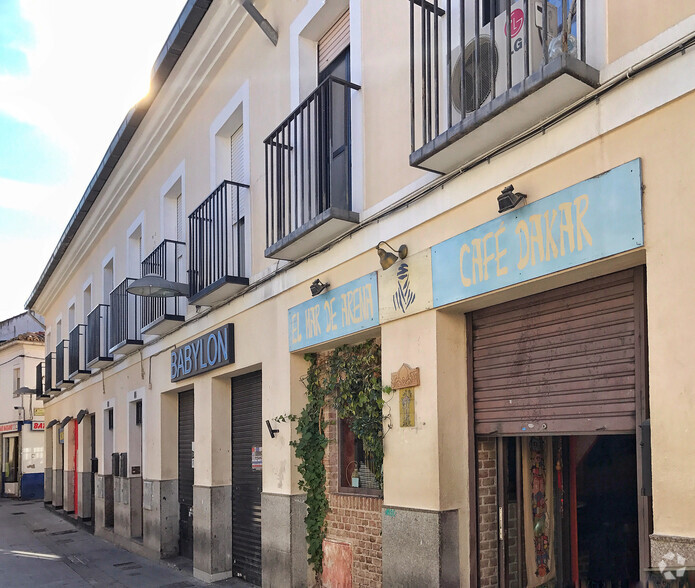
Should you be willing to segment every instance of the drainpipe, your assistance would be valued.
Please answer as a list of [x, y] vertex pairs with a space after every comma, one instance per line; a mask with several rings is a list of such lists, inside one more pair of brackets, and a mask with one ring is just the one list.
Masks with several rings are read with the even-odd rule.
[[273, 44], [277, 47], [278, 37], [278, 33], [266, 19], [265, 19], [254, 5], [252, 0], [241, 0], [241, 5], [250, 15], [259, 26]]

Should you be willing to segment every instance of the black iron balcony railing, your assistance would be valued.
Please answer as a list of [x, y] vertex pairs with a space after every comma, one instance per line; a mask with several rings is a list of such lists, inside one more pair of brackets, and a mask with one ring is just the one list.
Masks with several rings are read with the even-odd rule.
[[46, 355], [45, 361], [44, 389], [46, 392], [53, 391], [60, 391], [60, 389], [56, 387], [55, 372], [56, 356], [55, 352], [51, 352]]
[[141, 328], [138, 298], [136, 295], [128, 293], [127, 289], [135, 278], [126, 278], [110, 293], [110, 343], [109, 350], [112, 354], [116, 350], [126, 353], [143, 344], [141, 337]]
[[70, 380], [69, 375], [69, 341], [64, 339], [59, 342], [56, 348], [56, 385], [64, 387], [74, 385], [74, 381]]
[[242, 211], [249, 186], [225, 180], [189, 215], [189, 269], [190, 303], [198, 302], [210, 292], [225, 284], [235, 284], [240, 287], [248, 285], [246, 262], [246, 224]]
[[44, 370], [45, 362], [40, 362], [36, 364], [35, 372], [36, 376], [35, 385], [35, 393], [37, 397], [41, 397], [44, 392]]
[[332, 76], [323, 81], [265, 140], [266, 182], [266, 257], [278, 256], [278, 245], [284, 246], [283, 241], [317, 219], [327, 210], [352, 211], [351, 184], [351, 140], [350, 90], [359, 90], [360, 86]]
[[87, 367], [87, 325], [79, 324], [69, 333], [69, 377], [72, 379], [82, 379], [88, 375], [90, 371]]
[[103, 304], [98, 304], [89, 314], [87, 320], [87, 367], [102, 367], [113, 360], [113, 358], [109, 351], [109, 305]]
[[[410, 81], [411, 165], [428, 166], [426, 162], [439, 151], [444, 150], [480, 125], [566, 73], [590, 87], [598, 83], [598, 72], [586, 66], [586, 0], [410, 0]], [[527, 105], [532, 112], [528, 117], [534, 124], [558, 110], [563, 103], [561, 97], [551, 99], [547, 108]], [[456, 166], [434, 158], [430, 167], [442, 171]], [[504, 123], [516, 132], [516, 118]], [[577, 98], [563, 89], [570, 103]], [[483, 142], [478, 149], [481, 156], [488, 145]], [[522, 120], [521, 124], [530, 127], [532, 123]], [[552, 100], [560, 100], [556, 106]]]
[[[185, 255], [186, 245], [182, 242], [164, 239], [141, 263], [141, 270], [142, 276], [155, 275], [174, 282], [179, 283], [184, 281], [185, 271]], [[141, 301], [141, 323], [144, 332], [150, 324], [151, 325], [164, 319], [177, 320], [183, 320], [185, 315], [186, 301], [185, 295], [167, 298], [151, 297], [143, 297]]]

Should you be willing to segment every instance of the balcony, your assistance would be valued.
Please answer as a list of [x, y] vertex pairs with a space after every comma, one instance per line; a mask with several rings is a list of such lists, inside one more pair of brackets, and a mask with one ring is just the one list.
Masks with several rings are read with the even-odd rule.
[[600, 73], [586, 63], [586, 0], [518, 0], [514, 3], [495, 0], [410, 0], [410, 70], [411, 166], [447, 173], [501, 145], [568, 106], [598, 86]]
[[109, 350], [109, 332], [108, 327], [109, 305], [103, 304], [99, 304], [89, 313], [87, 321], [87, 367], [95, 369], [104, 367], [108, 365], [114, 360]]
[[69, 378], [69, 344], [68, 340], [61, 340], [56, 348], [55, 360], [56, 369], [55, 374], [56, 386], [61, 389], [66, 390], [72, 388], [75, 384], [74, 380]]
[[266, 178], [266, 257], [289, 260], [295, 260], [313, 251], [347, 231], [359, 221], [359, 215], [352, 210], [351, 185], [351, 159], [350, 138], [351, 134], [350, 91], [361, 89], [358, 85], [333, 77], [327, 77], [265, 140]]
[[83, 324], [79, 324], [69, 333], [69, 378], [75, 381], [79, 381], [88, 377], [91, 372], [87, 366], [87, 326]]
[[[141, 297], [141, 315], [142, 333], [150, 335], [162, 335], [172, 331], [185, 320], [185, 316], [187, 304], [184, 295], [166, 298], [150, 297]], [[185, 243], [171, 240], [164, 240], [141, 263], [142, 276], [154, 275], [177, 283], [182, 282], [185, 274]]]
[[126, 291], [134, 278], [126, 278], [110, 293], [110, 312], [109, 351], [112, 355], [117, 351], [121, 354], [127, 354], [137, 349], [143, 345], [141, 337], [141, 317], [138, 311], [138, 297]]
[[37, 398], [41, 398], [44, 394], [44, 362], [40, 362], [36, 364], [35, 372], [36, 376], [35, 385], [35, 393]]
[[245, 259], [246, 253], [246, 228], [245, 217], [241, 214], [248, 189], [246, 185], [224, 180], [189, 217], [189, 283], [190, 289], [189, 304], [211, 306], [230, 298], [249, 284]]
[[44, 392], [60, 392], [61, 388], [57, 387], [55, 378], [56, 370], [56, 352], [50, 352], [45, 358]]

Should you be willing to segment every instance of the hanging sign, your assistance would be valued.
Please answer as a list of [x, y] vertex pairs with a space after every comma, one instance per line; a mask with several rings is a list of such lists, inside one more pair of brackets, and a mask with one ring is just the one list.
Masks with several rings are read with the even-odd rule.
[[33, 421], [32, 424], [32, 431], [44, 431], [45, 429], [45, 423], [42, 421]]
[[174, 382], [209, 371], [221, 366], [234, 363], [234, 325], [229, 323], [180, 346], [171, 352], [171, 381]]
[[288, 311], [289, 329], [289, 350], [294, 351], [341, 337], [378, 325], [379, 317], [376, 271], [334, 289], [328, 291], [292, 308]]
[[640, 159], [636, 159], [596, 177], [584, 181], [508, 213], [432, 247], [432, 263], [434, 306], [438, 307], [633, 249], [644, 245], [642, 215]]
[[8, 433], [15, 432], [19, 431], [18, 422], [16, 421], [8, 423], [0, 424], [0, 433]]

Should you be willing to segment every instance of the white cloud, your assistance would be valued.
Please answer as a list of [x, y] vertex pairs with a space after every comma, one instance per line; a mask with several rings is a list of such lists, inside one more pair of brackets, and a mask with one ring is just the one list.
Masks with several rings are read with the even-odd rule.
[[[0, 319], [21, 311], [39, 276], [115, 133], [128, 110], [146, 93], [152, 66], [186, 0], [115, 0], [111, 1], [77, 0], [21, 0], [21, 14], [33, 27], [33, 43], [21, 43], [28, 59], [29, 73], [15, 76], [0, 76], [0, 111], [39, 128], [65, 154], [67, 162], [66, 181], [58, 184], [42, 186], [0, 178], [0, 215], [3, 208], [34, 213], [40, 227], [49, 221], [54, 230], [33, 234], [32, 227], [26, 227], [27, 240], [8, 242], [7, 236], [0, 235], [0, 275], [13, 277], [13, 291], [0, 294]], [[12, 251], [24, 251], [20, 258], [6, 253]]]

